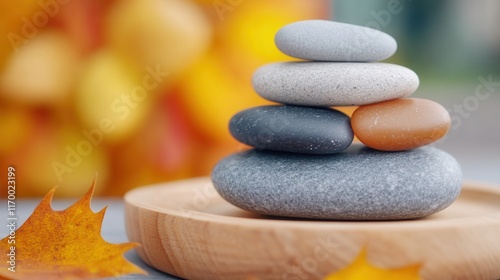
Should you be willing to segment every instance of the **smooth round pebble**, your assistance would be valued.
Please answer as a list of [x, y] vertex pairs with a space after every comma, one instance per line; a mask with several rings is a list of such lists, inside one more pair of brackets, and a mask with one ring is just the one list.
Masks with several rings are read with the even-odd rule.
[[217, 164], [212, 173], [212, 181], [219, 194], [230, 203], [245, 210], [261, 214], [301, 218], [331, 219], [340, 220], [394, 220], [419, 218], [441, 211], [452, 203], [458, 196], [461, 190], [462, 174], [459, 164], [452, 156], [436, 148], [426, 147], [400, 152], [383, 152], [371, 149], [359, 144], [354, 144], [343, 152], [332, 155], [308, 155], [258, 150], [253, 149], [229, 156]]
[[269, 64], [261, 67], [254, 73], [252, 82], [254, 88], [259, 95], [268, 100], [292, 105], [315, 106], [334, 106], [363, 105], [409, 96], [419, 87], [419, 77], [411, 70], [402, 66], [384, 63], [345, 63], [323, 62], [285, 62]]
[[280, 51], [290, 56], [307, 60], [325, 61], [366, 62], [381, 60], [388, 58], [396, 52], [397, 48], [397, 44], [394, 38], [387, 34], [378, 30], [362, 26], [324, 20], [306, 20], [289, 24], [281, 28], [277, 33], [275, 37], [275, 41], [276, 45]]
[[231, 120], [229, 126], [230, 131], [234, 138], [243, 143], [257, 148], [298, 153], [313, 154], [328, 154], [340, 152], [348, 147], [352, 142], [353, 138], [353, 134], [350, 123], [350, 118], [342, 112], [333, 109], [295, 106], [288, 106], [264, 106], [252, 108], [238, 113]]
[[353, 113], [351, 122], [353, 130], [360, 141], [371, 148], [384, 151], [398, 151], [412, 149], [433, 143], [444, 136], [448, 131], [451, 125], [451, 119], [447, 110], [439, 104], [431, 100], [414, 98], [398, 99], [369, 105], [361, 106]]

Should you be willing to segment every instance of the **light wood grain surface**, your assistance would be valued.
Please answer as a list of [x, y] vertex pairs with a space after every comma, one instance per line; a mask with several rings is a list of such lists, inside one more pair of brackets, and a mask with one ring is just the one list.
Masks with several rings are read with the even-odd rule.
[[500, 279], [500, 188], [469, 183], [465, 184], [461, 196], [453, 205], [441, 212], [423, 219], [404, 221], [376, 222], [345, 222], [286, 219], [257, 215], [237, 208], [224, 201], [215, 191], [208, 178], [202, 178], [156, 185], [133, 190], [125, 196], [126, 212], [126, 229], [130, 240], [143, 243], [137, 252], [145, 262], [162, 271], [188, 279], [249, 279], [253, 277], [260, 279], [317, 279], [346, 266], [357, 256], [362, 248], [366, 248], [369, 262], [381, 268], [395, 268], [421, 263], [421, 278], [426, 279]]

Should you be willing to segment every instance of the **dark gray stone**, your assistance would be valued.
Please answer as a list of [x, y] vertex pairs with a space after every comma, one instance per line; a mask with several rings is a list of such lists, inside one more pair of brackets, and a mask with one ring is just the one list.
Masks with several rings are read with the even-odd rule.
[[257, 148], [298, 153], [313, 154], [330, 154], [339, 152], [344, 150], [352, 143], [353, 137], [353, 132], [350, 125], [350, 118], [342, 112], [333, 109], [325, 108], [317, 108], [294, 106], [261, 106], [241, 111], [232, 118], [229, 125], [230, 132], [238, 141]]
[[397, 43], [391, 36], [378, 30], [362, 26], [324, 20], [306, 20], [289, 24], [281, 28], [277, 33], [275, 37], [275, 42], [278, 48], [284, 53], [294, 57], [308, 60], [327, 61], [366, 62], [381, 60], [388, 58], [394, 54], [397, 48]]
[[452, 156], [436, 148], [426, 147], [400, 152], [383, 152], [370, 149], [358, 144], [354, 144], [343, 152], [332, 155], [306, 155], [280, 152], [251, 150], [232, 155], [219, 162], [212, 172], [212, 181], [219, 194], [229, 202], [243, 209], [253, 212], [270, 215], [303, 218], [346, 220], [391, 220], [419, 218], [441, 211], [452, 203], [458, 196], [461, 190], [462, 174], [459, 164]]

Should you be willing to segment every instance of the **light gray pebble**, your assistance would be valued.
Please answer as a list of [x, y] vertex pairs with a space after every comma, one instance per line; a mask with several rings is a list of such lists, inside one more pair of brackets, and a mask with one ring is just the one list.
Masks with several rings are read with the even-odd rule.
[[378, 30], [362, 26], [324, 20], [306, 20], [289, 24], [281, 28], [277, 33], [275, 37], [276, 46], [284, 53], [293, 57], [308, 60], [326, 61], [367, 62], [381, 60], [388, 58], [396, 52], [397, 48], [397, 44], [394, 38], [387, 34]]
[[383, 63], [345, 63], [323, 62], [284, 62], [269, 64], [261, 67], [254, 73], [252, 83], [256, 92], [265, 99], [291, 105], [316, 106], [335, 106], [364, 105], [409, 96], [419, 87], [419, 78], [412, 70], [398, 65]]

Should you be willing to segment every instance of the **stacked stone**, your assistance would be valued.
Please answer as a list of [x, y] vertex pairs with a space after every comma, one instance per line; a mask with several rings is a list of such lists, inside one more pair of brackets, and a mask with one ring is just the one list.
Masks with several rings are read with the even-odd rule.
[[[269, 215], [303, 218], [350, 220], [387, 220], [420, 218], [443, 210], [457, 198], [461, 189], [462, 173], [459, 165], [453, 157], [438, 149], [426, 146], [446, 135], [451, 123], [449, 114], [441, 105], [429, 100], [405, 98], [413, 93], [419, 85], [419, 79], [413, 71], [398, 65], [376, 62], [392, 56], [398, 47], [396, 41], [387, 34], [370, 28], [321, 20], [310, 20], [289, 24], [278, 31], [275, 38], [276, 45], [285, 54], [308, 61], [277, 63], [266, 65], [257, 70], [253, 79], [254, 90], [263, 98], [284, 104], [256, 107], [240, 112], [231, 119], [229, 127], [232, 135], [239, 141], [256, 148], [226, 157], [212, 171], [212, 181], [219, 194], [229, 202], [248, 211]], [[351, 118], [329, 106], [360, 105]], [[352, 143], [354, 134], [367, 146]]]

